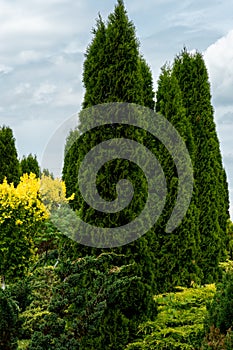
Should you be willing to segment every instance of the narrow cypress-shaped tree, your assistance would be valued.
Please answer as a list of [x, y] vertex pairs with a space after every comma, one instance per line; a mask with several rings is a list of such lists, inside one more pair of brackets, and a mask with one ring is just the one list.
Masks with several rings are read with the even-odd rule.
[[[83, 76], [84, 87], [86, 91], [83, 104], [83, 108], [106, 103], [123, 102], [139, 104], [153, 109], [154, 105], [153, 99], [152, 78], [150, 70], [144, 59], [141, 58], [139, 51], [139, 44], [135, 34], [134, 24], [129, 20], [122, 0], [118, 0], [114, 11], [109, 17], [106, 26], [100, 17], [97, 22], [97, 28], [93, 32], [95, 36], [87, 50]], [[144, 206], [147, 198], [147, 181], [142, 171], [135, 163], [122, 159], [115, 159], [104, 164], [98, 174], [96, 181], [100, 196], [107, 201], [113, 201], [116, 196], [116, 184], [122, 179], [129, 179], [134, 188], [134, 196], [132, 202], [123, 211], [116, 213], [102, 213], [92, 208], [82, 199], [78, 187], [77, 178], [78, 170], [86, 154], [95, 146], [106, 140], [114, 138], [128, 138], [143, 143], [147, 135], [144, 130], [140, 130], [130, 125], [106, 125], [96, 128], [90, 132], [82, 133], [83, 129], [85, 114], [80, 113], [80, 127], [81, 137], [66, 151], [62, 178], [66, 181], [68, 195], [75, 191], [76, 201], [73, 207], [78, 210], [81, 218], [86, 222], [102, 227], [118, 227], [130, 222], [140, 213]], [[134, 330], [131, 323], [131, 333], [136, 332], [137, 322], [145, 316], [155, 316], [156, 312], [153, 306], [152, 296], [155, 291], [154, 270], [152, 259], [153, 252], [149, 244], [150, 237], [145, 235], [132, 243], [122, 247], [111, 249], [118, 254], [123, 254], [122, 264], [133, 264], [134, 275], [140, 278], [137, 287], [127, 292], [123, 297], [126, 304], [131, 305], [135, 299], [135, 309], [133, 306], [127, 317], [135, 319]], [[80, 256], [88, 254], [98, 256], [102, 249], [84, 247], [80, 247], [79, 252]], [[121, 311], [117, 309], [116, 314]], [[116, 318], [121, 319], [120, 315]]]
[[139, 53], [139, 43], [136, 37], [134, 24], [129, 20], [122, 0], [119, 0], [114, 12], [109, 15], [108, 22], [106, 26], [101, 17], [98, 18], [96, 27], [93, 31], [94, 37], [86, 52], [84, 65], [83, 80], [85, 91], [83, 106], [84, 108], [108, 102], [122, 102], [135, 103], [154, 109], [154, 98], [152, 74], [150, 68], [143, 57]]
[[[124, 102], [140, 104], [153, 109], [154, 105], [153, 96], [154, 98], [152, 75], [149, 67], [143, 58], [139, 55], [139, 44], [135, 34], [135, 29], [133, 23], [129, 20], [122, 0], [119, 0], [114, 12], [109, 17], [107, 25], [104, 24], [100, 15], [98, 19], [96, 27], [93, 31], [94, 37], [91, 44], [87, 49], [84, 65], [83, 80], [85, 89], [85, 93], [83, 105], [84, 108], [109, 102]], [[80, 141], [73, 143], [68, 152], [66, 152], [63, 170], [63, 178], [66, 182], [68, 195], [72, 194], [77, 185], [77, 161], [90, 149], [103, 140], [103, 133], [106, 139], [113, 137], [118, 137], [131, 136], [136, 132], [130, 127], [105, 127], [104, 133], [96, 128], [97, 132], [86, 136], [85, 143], [81, 136]], [[81, 119], [80, 131], [82, 131], [82, 125], [86, 121]], [[69, 135], [67, 142], [71, 139]]]
[[[139, 44], [135, 32], [135, 28], [132, 22], [128, 18], [124, 5], [123, 0], [118, 0], [117, 6], [115, 6], [114, 12], [109, 15], [106, 30], [106, 39], [104, 48], [105, 58], [105, 63], [103, 72], [105, 80], [99, 81], [104, 90], [99, 103], [112, 102], [125, 102], [143, 104], [142, 91], [142, 80], [139, 61]], [[101, 74], [99, 69], [98, 74]]]
[[[108, 102], [124, 102], [140, 104], [153, 108], [153, 100], [152, 77], [150, 69], [139, 53], [139, 44], [135, 34], [135, 29], [133, 24], [128, 18], [123, 2], [119, 0], [114, 12], [110, 14], [106, 27], [100, 16], [97, 22], [97, 28], [93, 32], [95, 36], [87, 50], [84, 66], [83, 80], [86, 91], [83, 106], [89, 107], [95, 104], [100, 104]], [[79, 213], [85, 222], [91, 222], [104, 227], [120, 226], [132, 220], [142, 209], [146, 200], [147, 184], [141, 170], [135, 165], [126, 160], [113, 160], [105, 165], [102, 173], [97, 180], [100, 194], [107, 200], [113, 200], [115, 196], [115, 186], [120, 179], [128, 177], [133, 184], [135, 191], [133, 204], [118, 214], [102, 214], [89, 207], [81, 198], [77, 184], [78, 169], [84, 157], [91, 148], [105, 140], [116, 137], [126, 137], [143, 142], [146, 136], [144, 131], [140, 132], [131, 126], [109, 125], [104, 127], [100, 127], [90, 133], [86, 133], [75, 142], [66, 153], [63, 170], [63, 178], [66, 182], [68, 196], [76, 191], [76, 199], [73, 203], [74, 209], [79, 209]], [[80, 128], [82, 133], [82, 126], [85, 122], [80, 114], [81, 123]], [[71, 136], [67, 138], [68, 143]]]
[[[200, 280], [199, 272], [196, 262], [198, 254], [199, 240], [199, 233], [197, 224], [198, 220], [198, 211], [193, 198], [186, 214], [181, 223], [173, 232], [169, 234], [165, 232], [165, 227], [176, 201], [179, 179], [174, 165], [174, 161], [163, 144], [159, 144], [156, 151], [166, 177], [168, 192], [164, 213], [155, 229], [155, 236], [159, 242], [157, 256], [158, 260], [158, 274], [157, 281], [160, 291], [167, 290], [177, 285], [190, 285], [191, 281], [196, 281]], [[156, 112], [162, 114], [176, 129], [184, 141], [191, 157], [193, 157], [194, 145], [190, 124], [186, 116], [181, 93], [177, 80], [170, 67], [164, 66], [158, 81], [158, 87], [156, 95]]]
[[29, 154], [27, 157], [25, 156], [24, 155], [20, 162], [20, 169], [21, 175], [25, 174], [26, 173], [29, 175], [31, 172], [35, 174], [38, 178], [40, 175], [40, 168], [37, 159], [36, 155]]
[[3, 181], [6, 176], [8, 183], [14, 182], [12, 183], [17, 184], [19, 181], [20, 174], [19, 169], [19, 162], [17, 156], [17, 151], [15, 145], [15, 139], [14, 139], [12, 130], [8, 127], [4, 126], [0, 128], [0, 183], [3, 182]]
[[226, 249], [226, 224], [229, 217], [228, 210], [229, 205], [228, 190], [225, 171], [222, 164], [222, 160], [216, 128], [214, 120], [214, 113], [211, 101], [210, 85], [208, 79], [208, 73], [201, 53], [189, 54], [185, 48], [176, 58], [174, 64], [173, 71], [178, 80], [180, 88], [182, 92], [183, 103], [186, 109], [186, 115], [191, 124], [193, 137], [195, 144], [194, 167], [196, 187], [195, 198], [195, 202], [199, 212], [199, 229], [201, 242], [200, 245], [200, 255], [197, 262], [203, 271], [204, 277], [202, 282], [211, 282], [219, 276], [220, 271], [218, 267], [219, 261], [225, 257]]
[[[153, 82], [151, 70], [145, 60], [139, 53], [139, 43], [135, 34], [135, 28], [132, 22], [128, 18], [123, 1], [119, 0], [114, 12], [110, 15], [106, 26], [100, 15], [97, 21], [96, 28], [92, 30], [94, 37], [86, 52], [85, 57], [83, 76], [83, 80], [85, 91], [83, 106], [85, 108], [100, 104], [112, 102], [126, 102], [139, 104], [154, 110], [154, 101]], [[86, 146], [89, 145], [89, 150], [103, 140], [103, 131], [98, 131], [84, 142], [82, 138], [71, 146], [70, 151], [65, 153], [65, 157], [63, 171], [63, 178], [66, 182], [67, 192], [70, 196], [76, 188], [78, 195], [79, 193], [77, 188], [77, 155], [86, 154], [87, 150]], [[123, 127], [114, 128], [114, 136], [112, 126], [109, 127], [105, 126], [104, 134], [106, 139], [119, 136], [122, 137], [131, 135], [136, 132], [129, 127]], [[74, 208], [78, 208], [77, 200], [79, 194], [73, 202]], [[80, 130], [82, 131], [82, 124], [86, 120], [81, 120]], [[70, 138], [69, 135], [67, 142]]]
[[[76, 183], [76, 174], [77, 170], [76, 167], [77, 157], [76, 155], [79, 151], [78, 147], [81, 145], [78, 139], [79, 139], [80, 133], [78, 129], [76, 128], [75, 130], [71, 130], [69, 134], [66, 139], [65, 149], [64, 152], [64, 156], [63, 173], [62, 175], [66, 185], [66, 193], [71, 195], [75, 191]], [[79, 203], [77, 195], [76, 195], [71, 205], [77, 208], [79, 205]]]

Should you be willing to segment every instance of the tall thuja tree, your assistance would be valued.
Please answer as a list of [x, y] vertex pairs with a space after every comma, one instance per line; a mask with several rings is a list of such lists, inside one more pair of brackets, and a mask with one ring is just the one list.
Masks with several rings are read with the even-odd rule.
[[24, 155], [20, 162], [20, 169], [21, 175], [26, 174], [30, 175], [31, 172], [35, 174], [38, 178], [40, 175], [40, 169], [36, 155], [29, 154], [27, 157], [25, 156]]
[[[97, 22], [97, 27], [94, 31], [94, 37], [91, 44], [87, 50], [83, 76], [84, 86], [86, 90], [83, 105], [85, 107], [114, 102], [123, 102], [139, 104], [153, 109], [153, 96], [151, 71], [139, 54], [139, 44], [135, 34], [135, 29], [133, 23], [128, 18], [123, 2], [119, 0], [114, 11], [109, 17], [106, 26], [100, 17]], [[123, 210], [117, 213], [102, 213], [89, 206], [82, 198], [78, 189], [77, 176], [79, 167], [88, 151], [103, 141], [115, 138], [127, 138], [142, 142], [147, 137], [145, 132], [131, 126], [115, 124], [96, 128], [90, 132], [82, 133], [86, 122], [85, 117], [87, 113], [80, 113], [80, 129], [81, 137], [66, 151], [63, 172], [63, 178], [68, 185], [67, 190], [68, 195], [75, 191], [76, 195], [76, 201], [73, 207], [78, 210], [81, 217], [84, 221], [102, 227], [118, 227], [132, 221], [144, 207], [147, 197], [147, 181], [142, 171], [135, 163], [122, 159], [115, 159], [104, 164], [98, 174], [96, 181], [100, 196], [110, 202], [116, 198], [116, 186], [120, 179], [129, 179], [134, 188], [134, 196], [132, 202]], [[137, 324], [145, 316], [153, 313], [152, 286], [154, 287], [154, 267], [152, 263], [153, 252], [148, 243], [149, 239], [146, 235], [132, 243], [122, 247], [111, 249], [116, 253], [125, 254], [122, 258], [122, 264], [133, 264], [134, 274], [140, 279], [137, 286], [122, 296], [127, 304], [131, 304], [131, 300], [137, 300], [131, 314], [134, 314], [135, 328], [130, 329], [131, 334], [135, 333]], [[84, 247], [80, 246], [79, 254], [84, 255], [88, 254], [97, 256], [101, 253], [101, 249]], [[144, 94], [145, 84], [143, 78], [151, 83], [147, 87], [148, 94]]]
[[[174, 165], [174, 161], [163, 144], [159, 144], [155, 151], [165, 174], [168, 191], [167, 199], [163, 214], [155, 228], [155, 234], [158, 253], [157, 254], [157, 270], [158, 272], [157, 281], [160, 291], [168, 290], [176, 285], [190, 285], [191, 281], [200, 281], [200, 272], [197, 266], [196, 262], [198, 255], [199, 240], [198, 221], [198, 211], [193, 198], [188, 209], [186, 214], [181, 223], [172, 233], [165, 233], [166, 224], [171, 214], [176, 202], [177, 192], [179, 181], [178, 175]], [[190, 123], [186, 117], [186, 113], [183, 104], [181, 92], [178, 82], [170, 67], [163, 66], [158, 82], [158, 87], [156, 95], [156, 112], [162, 114], [176, 129], [184, 141], [192, 159], [194, 156], [194, 142]]]
[[[106, 26], [100, 16], [97, 22], [97, 25], [91, 45], [88, 47], [84, 64], [83, 82], [86, 90], [83, 105], [84, 107], [111, 102], [125, 102], [143, 105], [152, 109], [154, 104], [153, 99], [152, 78], [151, 71], [139, 52], [139, 44], [135, 34], [135, 28], [133, 24], [128, 18], [123, 2], [119, 0], [114, 11], [109, 17]], [[135, 189], [134, 202], [119, 214], [102, 214], [90, 207], [82, 199], [78, 189], [77, 176], [79, 167], [84, 157], [92, 147], [107, 139], [123, 137], [134, 139], [142, 143], [146, 136], [145, 132], [126, 125], [105, 125], [81, 136], [66, 152], [63, 171], [63, 178], [66, 182], [68, 195], [76, 191], [76, 200], [73, 205], [74, 209], [78, 209], [80, 214], [84, 221], [106, 227], [121, 226], [135, 218], [144, 207], [147, 196], [147, 183], [142, 171], [133, 163], [126, 160], [114, 160], [104, 165], [97, 182], [100, 195], [106, 200], [114, 200], [116, 195], [116, 185], [120, 179], [127, 178], [131, 181]], [[150, 257], [145, 237], [139, 245], [142, 252], [137, 254], [140, 258], [146, 254], [149, 263]], [[80, 129], [82, 134], [82, 128], [85, 123], [85, 114], [80, 113]], [[68, 143], [71, 136], [67, 138]]]
[[[142, 93], [142, 81], [139, 60], [139, 44], [135, 32], [135, 28], [132, 22], [129, 20], [122, 0], [118, 0], [117, 6], [115, 8], [114, 12], [109, 15], [105, 33], [105, 45], [100, 49], [104, 51], [104, 67], [98, 70], [98, 75], [103, 76], [104, 80], [98, 79], [100, 84], [103, 90], [98, 103], [113, 102], [130, 102], [139, 104], [143, 104]], [[87, 60], [91, 58], [88, 56]]]
[[186, 115], [192, 127], [192, 132], [195, 143], [194, 165], [196, 186], [195, 201], [199, 211], [199, 229], [201, 241], [200, 246], [201, 253], [197, 262], [203, 271], [204, 277], [203, 282], [209, 282], [218, 277], [220, 272], [218, 267], [219, 261], [225, 257], [227, 241], [226, 232], [227, 219], [229, 218], [228, 209], [229, 205], [228, 190], [225, 171], [222, 164], [222, 160], [216, 128], [214, 120], [214, 112], [211, 103], [211, 96], [207, 70], [201, 53], [189, 54], [185, 48], [176, 58], [174, 64], [173, 71], [178, 80], [180, 88], [182, 92], [183, 103], [186, 109]]
[[[143, 58], [139, 55], [139, 44], [135, 34], [135, 29], [133, 23], [129, 20], [124, 6], [123, 1], [119, 0], [114, 12], [109, 17], [107, 25], [104, 24], [101, 17], [97, 20], [97, 28], [93, 30], [94, 36], [91, 45], [87, 48], [86, 57], [84, 64], [83, 81], [86, 92], [84, 98], [83, 107], [90, 107], [97, 104], [102, 104], [108, 102], [124, 102], [140, 104], [153, 109], [154, 104], [153, 100], [152, 77], [150, 69]], [[77, 187], [77, 168], [87, 151], [105, 139], [116, 137], [134, 137], [136, 131], [131, 127], [125, 126], [111, 127], [96, 128], [96, 132], [87, 133], [71, 146], [68, 153], [66, 151], [63, 172], [63, 178], [66, 182], [68, 195], [77, 190], [76, 203], [74, 200], [74, 209], [81, 209], [81, 213], [85, 214], [85, 220], [89, 215], [88, 208], [79, 201], [80, 196]], [[112, 175], [116, 174], [116, 182], [118, 182], [116, 171], [116, 163], [114, 162], [105, 169], [107, 173]], [[81, 123], [80, 128], [82, 133], [82, 126], [85, 122], [80, 115]], [[145, 134], [141, 133], [140, 138], [142, 139]], [[125, 160], [124, 164], [128, 166], [128, 164]], [[130, 173], [132, 169], [130, 169], [126, 172]], [[141, 206], [137, 205], [139, 211]], [[100, 217], [100, 221], [104, 220]]]
[[139, 53], [139, 43], [136, 37], [134, 24], [129, 20], [122, 0], [118, 0], [118, 3], [113, 13], [110, 14], [106, 26], [100, 15], [97, 21], [96, 28], [92, 30], [94, 37], [86, 52], [85, 57], [83, 77], [83, 81], [85, 89], [85, 94], [83, 104], [84, 108], [99, 104], [111, 102], [122, 102], [135, 103], [154, 109], [154, 98], [152, 74], [150, 69], [144, 58]]
[[4, 126], [0, 128], [0, 182], [1, 184], [6, 176], [8, 183], [14, 182], [12, 183], [17, 184], [19, 181], [20, 174], [19, 169], [19, 162], [17, 156], [17, 152], [15, 144], [15, 139], [14, 139], [12, 130], [8, 127]]
[[[76, 127], [75, 129], [70, 131], [68, 137], [67, 135], [64, 153], [64, 157], [63, 172], [62, 177], [63, 175], [63, 180], [65, 180], [67, 193], [71, 195], [74, 193], [76, 185], [76, 170], [77, 154], [79, 154], [79, 148], [81, 144], [78, 141], [80, 134], [79, 130]], [[78, 200], [77, 195], [76, 195], [73, 202], [72, 203], [73, 207], [77, 207], [79, 204]]]
[[[144, 58], [139, 53], [139, 43], [136, 37], [134, 24], [128, 18], [123, 2], [119, 0], [114, 12], [109, 17], [107, 24], [105, 24], [100, 15], [97, 20], [96, 27], [91, 31], [94, 35], [91, 43], [88, 47], [85, 56], [83, 76], [83, 81], [85, 89], [83, 108], [86, 108], [100, 104], [112, 102], [125, 102], [139, 104], [154, 110], [154, 97], [152, 73]], [[67, 194], [72, 194], [76, 187], [77, 177], [77, 166], [73, 166], [77, 161], [77, 154], [80, 158], [82, 153], [86, 154], [85, 146], [82, 137], [79, 142], [73, 143], [69, 152], [66, 152], [63, 170], [63, 178], [66, 182], [67, 190]], [[102, 140], [103, 136], [101, 131], [99, 131], [85, 143], [90, 145], [89, 149]], [[122, 136], [132, 134], [132, 128], [115, 128], [115, 133]], [[105, 127], [105, 133], [109, 139], [112, 132], [112, 127], [109, 128]], [[78, 207], [77, 199], [77, 195], [73, 203]], [[80, 128], [82, 132], [82, 125], [86, 121], [82, 119]], [[68, 142], [71, 136], [68, 136], [67, 141]]]

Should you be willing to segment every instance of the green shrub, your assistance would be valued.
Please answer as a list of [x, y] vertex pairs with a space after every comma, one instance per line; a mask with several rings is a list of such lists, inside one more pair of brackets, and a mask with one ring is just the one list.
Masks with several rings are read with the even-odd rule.
[[17, 332], [18, 312], [18, 307], [16, 303], [12, 297], [9, 291], [5, 291], [0, 288], [0, 350], [13, 350], [17, 349]]
[[222, 282], [217, 285], [217, 290], [212, 302], [208, 304], [207, 309], [208, 307], [208, 315], [205, 322], [207, 329], [213, 326], [219, 329], [221, 333], [226, 334], [228, 329], [233, 328], [233, 270], [230, 266], [231, 263], [229, 263], [227, 268], [226, 264], [225, 266], [228, 270], [224, 274]]
[[229, 261], [220, 265], [225, 269], [225, 271], [222, 282], [217, 285], [217, 289], [212, 302], [207, 304], [208, 313], [205, 320], [205, 328], [206, 334], [203, 342], [202, 349], [204, 350], [208, 349], [219, 350], [233, 350], [233, 333], [231, 329], [233, 328], [233, 261]]
[[142, 340], [130, 344], [125, 348], [129, 350], [195, 350], [200, 349], [202, 339], [204, 335], [204, 324], [203, 324], [206, 312], [206, 308], [205, 306], [208, 300], [213, 297], [215, 290], [215, 285], [207, 285], [203, 287], [196, 287], [190, 288], [178, 287], [176, 292], [158, 295], [154, 298], [158, 304], [158, 317], [154, 322], [149, 321], [141, 325], [139, 329], [139, 334]]
[[[31, 337], [29, 350], [51, 349], [110, 350], [124, 350], [126, 345], [136, 337], [138, 325], [146, 319], [147, 307], [156, 317], [157, 309], [155, 301], [148, 295], [143, 294], [145, 289], [141, 288], [141, 280], [134, 273], [135, 264], [127, 265], [121, 265], [123, 256], [109, 253], [103, 253], [96, 257], [88, 256], [74, 260], [61, 258], [57, 267], [50, 271], [49, 265], [44, 270], [44, 274], [48, 273], [48, 277], [54, 282], [50, 292], [43, 285], [45, 279], [37, 281], [39, 289], [35, 293], [33, 302], [22, 315], [24, 322], [23, 326], [26, 337]], [[40, 277], [40, 267], [36, 273]], [[56, 327], [51, 326], [54, 322]]]

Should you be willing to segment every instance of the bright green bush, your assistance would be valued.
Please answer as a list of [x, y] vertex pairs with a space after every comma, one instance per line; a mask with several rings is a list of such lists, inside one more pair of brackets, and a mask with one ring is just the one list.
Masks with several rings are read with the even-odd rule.
[[178, 287], [176, 292], [163, 294], [156, 296], [155, 299], [158, 304], [158, 318], [153, 322], [149, 321], [141, 325], [139, 329], [139, 334], [143, 340], [129, 344], [125, 349], [130, 350], [196, 350], [200, 348], [202, 339], [204, 335], [204, 328], [203, 323], [206, 312], [205, 303], [214, 296], [215, 289], [215, 285], [205, 285], [207, 286], [188, 288]]

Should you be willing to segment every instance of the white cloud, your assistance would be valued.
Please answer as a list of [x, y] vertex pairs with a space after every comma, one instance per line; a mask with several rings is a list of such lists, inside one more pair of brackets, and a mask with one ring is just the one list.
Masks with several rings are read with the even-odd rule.
[[0, 75], [5, 74], [11, 73], [10, 72], [14, 69], [12, 67], [2, 64], [0, 64]]
[[226, 105], [231, 105], [233, 108], [233, 99], [232, 97], [233, 85], [233, 31], [232, 29], [228, 34], [222, 37], [214, 43], [208, 47], [204, 54], [204, 56], [209, 73], [214, 97], [214, 101], [219, 104]]
[[30, 32], [31, 36], [40, 33], [45, 33], [51, 30], [51, 26], [45, 19], [37, 17], [31, 17], [31, 16], [28, 18], [16, 18], [18, 19], [13, 18], [9, 20], [2, 23], [1, 28], [1, 34], [2, 36], [6, 35], [10, 35], [12, 36], [16, 34], [17, 36], [27, 34]]
[[27, 0], [16, 1], [0, 0], [0, 21], [1, 25], [0, 38], [1, 45], [0, 48], [0, 60], [1, 64], [17, 66], [20, 64], [26, 64], [44, 57], [48, 57], [55, 52], [61, 51], [65, 47], [70, 47], [70, 42], [74, 41], [81, 45], [81, 50], [84, 46], [84, 33], [89, 33], [95, 21], [95, 15], [91, 16], [87, 13], [92, 13], [94, 9], [90, 8], [86, 2], [81, 1], [61, 0], [43, 1], [35, 0], [31, 1]]
[[26, 64], [38, 61], [43, 58], [43, 56], [41, 52], [33, 50], [25, 50], [20, 52], [18, 57], [19, 61], [17, 62], [24, 64]]
[[67, 54], [73, 54], [77, 53], [84, 52], [86, 48], [82, 47], [80, 47], [80, 42], [76, 41], [74, 41], [70, 42], [64, 49], [63, 52]]
[[224, 125], [233, 126], [233, 110], [232, 110], [230, 111], [229, 111], [221, 115], [221, 120], [220, 118], [218, 122], [219, 124], [220, 125]]
[[37, 104], [47, 104], [51, 102], [53, 102], [53, 97], [56, 90], [56, 86], [54, 84], [46, 83], [48, 82], [40, 84], [40, 85], [36, 90], [33, 95], [34, 101]]
[[28, 93], [29, 91], [30, 93], [31, 88], [31, 84], [27, 82], [28, 83], [20, 83], [14, 90], [14, 94], [19, 95], [24, 95]]
[[76, 91], [71, 87], [64, 87], [59, 93], [56, 97], [55, 106], [61, 107], [69, 106], [71, 105], [76, 106], [77, 110], [81, 107], [81, 102], [83, 98], [83, 94], [82, 91]]

